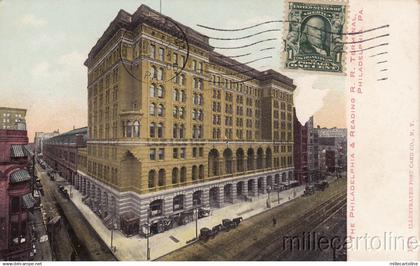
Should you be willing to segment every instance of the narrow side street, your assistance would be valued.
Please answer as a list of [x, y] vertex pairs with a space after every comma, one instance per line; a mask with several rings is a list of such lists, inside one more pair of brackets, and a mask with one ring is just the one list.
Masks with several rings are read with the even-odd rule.
[[45, 194], [43, 203], [45, 211], [45, 219], [51, 218], [57, 215], [61, 215], [62, 223], [59, 232], [52, 241], [52, 246], [57, 260], [76, 260], [113, 261], [115, 258], [109, 249], [88, 222], [73, 204], [72, 202], [59, 193], [57, 187], [65, 184], [65, 181], [59, 177], [54, 181], [50, 180], [45, 171], [37, 165], [38, 176], [41, 180], [44, 187]]

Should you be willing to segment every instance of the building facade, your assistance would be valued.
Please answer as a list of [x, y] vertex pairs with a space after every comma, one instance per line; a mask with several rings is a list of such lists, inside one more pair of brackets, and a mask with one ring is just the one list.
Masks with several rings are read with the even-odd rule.
[[75, 184], [85, 196], [85, 202], [92, 202], [102, 210], [104, 221], [117, 220], [120, 224], [137, 223], [133, 228], [146, 222], [199, 206], [220, 207], [244, 197], [266, 192], [267, 187], [293, 178], [293, 92], [295, 88], [292, 79], [272, 70], [261, 72], [215, 52], [207, 37], [143, 5], [133, 15], [121, 10], [92, 49], [85, 63], [88, 69], [88, 135], [87, 150], [79, 152], [81, 159], [87, 163], [79, 168]]
[[310, 125], [311, 124], [308, 120], [305, 124], [300, 123], [296, 115], [295, 108], [294, 111], [294, 160], [294, 171], [295, 179], [298, 180], [300, 184], [307, 183], [309, 182], [308, 166], [309, 164], [309, 156], [308, 152]]
[[314, 128], [313, 116], [308, 121], [308, 139], [309, 137], [308, 144], [308, 170], [309, 182], [314, 182], [320, 179], [320, 174], [319, 153], [319, 138], [317, 128]]
[[346, 171], [347, 165], [347, 129], [343, 128], [317, 128], [319, 140], [320, 165], [321, 171], [334, 172], [338, 173]]
[[26, 145], [28, 144], [27, 131], [23, 130], [0, 129], [0, 260], [29, 260], [32, 247], [29, 223], [31, 218], [30, 212], [34, 206], [35, 202], [34, 198], [32, 197], [30, 184], [32, 180], [27, 168], [28, 163]]
[[86, 149], [87, 133], [87, 127], [72, 130], [62, 134], [49, 138], [43, 141], [43, 160], [48, 163], [50, 167], [51, 167], [67, 180], [70, 181], [76, 176], [78, 167], [78, 160], [79, 162], [78, 153], [79, 149]]
[[0, 107], [0, 129], [13, 129], [26, 130], [26, 123], [25, 119], [26, 113], [26, 109], [14, 108], [4, 107]]
[[44, 141], [51, 138], [56, 136], [60, 134], [58, 129], [57, 131], [49, 132], [36, 132], [35, 135], [34, 139], [35, 149], [35, 153], [38, 155], [42, 155], [44, 151]]

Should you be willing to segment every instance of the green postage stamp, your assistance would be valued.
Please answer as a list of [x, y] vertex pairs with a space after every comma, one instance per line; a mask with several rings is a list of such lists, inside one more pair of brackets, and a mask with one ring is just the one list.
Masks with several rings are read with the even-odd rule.
[[288, 1], [286, 11], [288, 23], [286, 23], [285, 50], [284, 60], [286, 69], [299, 69], [311, 71], [329, 72], [336, 73], [343, 73], [343, 66], [345, 62], [343, 47], [344, 37], [343, 33], [346, 23], [346, 6], [344, 1], [312, 1], [299, 2], [293, 1]]

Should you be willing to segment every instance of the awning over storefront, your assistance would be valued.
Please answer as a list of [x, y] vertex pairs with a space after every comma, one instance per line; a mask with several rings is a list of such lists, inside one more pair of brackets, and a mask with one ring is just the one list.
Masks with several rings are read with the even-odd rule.
[[22, 196], [23, 204], [26, 209], [30, 209], [34, 207], [35, 206], [35, 202], [36, 202], [34, 198], [31, 193], [29, 193]]
[[11, 145], [11, 157], [14, 158], [19, 158], [26, 157], [26, 154], [24, 150], [24, 146], [22, 145]]
[[10, 177], [10, 182], [13, 183], [18, 183], [28, 181], [32, 178], [31, 177], [27, 170], [22, 169], [12, 173]]

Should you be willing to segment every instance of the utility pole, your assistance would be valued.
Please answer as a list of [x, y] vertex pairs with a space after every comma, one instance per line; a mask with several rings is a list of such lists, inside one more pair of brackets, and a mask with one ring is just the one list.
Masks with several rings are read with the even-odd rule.
[[147, 260], [150, 260], [150, 249], [149, 236], [151, 232], [150, 231], [150, 224], [149, 219], [150, 213], [150, 209], [149, 207], [147, 214], [147, 230], [146, 234], [147, 244], [147, 252], [146, 250], [147, 256]]
[[111, 236], [111, 241], [110, 245], [111, 247], [111, 251], [114, 251], [113, 245], [113, 241], [114, 227], [114, 216], [112, 216], [112, 221]]
[[35, 154], [33, 154], [32, 157], [32, 177], [31, 188], [32, 196], [34, 196], [34, 192], [35, 176]]
[[196, 239], [198, 239], [198, 208], [196, 208]]

